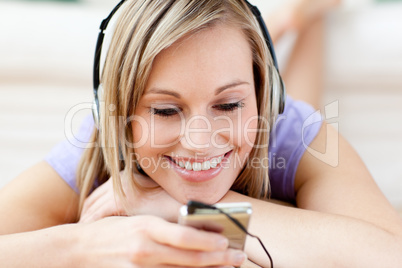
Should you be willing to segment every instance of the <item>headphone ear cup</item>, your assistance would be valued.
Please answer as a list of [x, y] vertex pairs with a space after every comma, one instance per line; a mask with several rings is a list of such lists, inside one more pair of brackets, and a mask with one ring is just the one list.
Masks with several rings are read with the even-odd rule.
[[100, 129], [100, 117], [101, 113], [100, 108], [101, 103], [104, 101], [104, 90], [102, 84], [100, 84], [98, 88], [99, 89], [95, 91], [95, 96], [92, 106], [92, 113], [95, 125], [98, 130]]
[[96, 96], [94, 100], [93, 99], [92, 108], [92, 114], [94, 122], [95, 127], [99, 130], [99, 113], [98, 100]]
[[285, 84], [278, 71], [279, 82], [279, 86], [278, 84], [279, 89], [278, 107], [278, 115], [283, 113], [285, 108], [286, 98], [286, 89]]

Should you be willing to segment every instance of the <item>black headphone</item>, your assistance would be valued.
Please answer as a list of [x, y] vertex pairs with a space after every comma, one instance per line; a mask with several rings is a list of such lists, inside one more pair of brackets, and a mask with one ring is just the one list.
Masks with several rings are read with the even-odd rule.
[[[273, 43], [265, 23], [258, 8], [249, 3], [247, 0], [244, 0], [247, 5], [257, 20], [263, 34], [272, 58], [277, 76], [278, 81], [275, 83], [271, 83], [270, 95], [271, 119], [275, 119], [276, 115], [283, 113], [285, 105], [286, 91], [284, 83], [279, 73], [278, 63], [274, 49]], [[100, 61], [103, 42], [106, 28], [113, 16], [126, 0], [121, 0], [114, 8], [108, 16], [108, 17], [103, 20], [100, 26], [100, 30], [97, 41], [94, 60], [93, 74], [94, 98], [92, 109], [95, 124], [99, 129], [100, 121], [99, 102], [98, 91], [102, 91], [102, 85], [100, 85]], [[271, 121], [271, 129], [274, 122]]]

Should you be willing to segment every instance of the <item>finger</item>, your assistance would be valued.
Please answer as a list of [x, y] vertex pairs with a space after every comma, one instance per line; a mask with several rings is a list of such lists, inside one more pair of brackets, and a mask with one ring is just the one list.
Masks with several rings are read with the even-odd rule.
[[107, 216], [112, 216], [117, 215], [122, 211], [119, 211], [114, 196], [110, 191], [106, 191], [105, 193], [100, 192], [104, 195], [101, 195], [94, 200], [92, 200], [91, 205], [86, 207], [86, 211], [81, 212], [81, 221], [95, 221]]
[[108, 198], [103, 195], [95, 198], [92, 196], [91, 195], [92, 199], [90, 200], [88, 199], [85, 204], [86, 205], [82, 212], [81, 213], [81, 221], [86, 220], [93, 217], [95, 213], [99, 213], [98, 210], [101, 207], [103, 207], [103, 209], [106, 209], [107, 199]]
[[[159, 226], [150, 226], [150, 234], [154, 240], [161, 244], [166, 244], [171, 246], [188, 250], [214, 251], [219, 250], [221, 251], [227, 249], [229, 243], [227, 238], [221, 235], [216, 233], [199, 230], [191, 227], [179, 225], [174, 223], [163, 222], [159, 224], [166, 224], [166, 228], [162, 228]], [[153, 224], [158, 224], [158, 222], [154, 222]]]
[[157, 249], [159, 258], [161, 263], [165, 264], [183, 266], [193, 267], [218, 266], [240, 266], [247, 258], [246, 254], [242, 251], [233, 249], [229, 249], [222, 251], [215, 251], [211, 252], [201, 251], [197, 251], [191, 250], [191, 251], [169, 247], [161, 245], [161, 249]]
[[[162, 265], [154, 265], [151, 267], [156, 268], [178, 268], [178, 266], [176, 265], [160, 264]], [[206, 268], [234, 268], [234, 266], [209, 266]], [[205, 265], [204, 267], [200, 266], [192, 266], [192, 268], [196, 268], [197, 267], [201, 268], [205, 268]], [[184, 268], [186, 266], [179, 266]]]
[[[194, 266], [194, 265], [190, 267], [193, 268], [235, 268], [235, 266], [231, 265], [221, 265], [205, 266]], [[189, 267], [188, 265], [186, 266], [182, 266], [165, 264], [162, 264], [158, 265], [152, 265], [153, 268], [179, 268], [184, 267], [182, 268]], [[148, 265], [147, 267], [149, 267]]]
[[[162, 264], [167, 265], [183, 266], [188, 267], [223, 266], [240, 266], [247, 258], [244, 252], [239, 250], [231, 249], [216, 251], [206, 251], [192, 250], [177, 248], [164, 244], [160, 244], [151, 238], [151, 240], [145, 239], [150, 235], [146, 232], [141, 232], [136, 234], [138, 239], [145, 238], [142, 243], [136, 243], [132, 249], [132, 253], [131, 258], [132, 262], [145, 266], [153, 266]], [[160, 226], [160, 229], [164, 229], [164, 226]], [[159, 256], [156, 259], [155, 256]]]
[[108, 216], [113, 216], [113, 210], [112, 206], [105, 197], [97, 200], [97, 202], [92, 205], [86, 212], [81, 214], [80, 223], [86, 223], [93, 222]]
[[120, 207], [116, 204], [116, 202], [113, 195], [108, 194], [104, 196], [103, 196], [96, 201], [88, 210], [83, 216], [82, 221], [83, 222], [91, 222], [99, 220], [106, 217], [113, 216], [125, 216], [125, 214], [123, 210], [118, 208]]
[[96, 201], [107, 193], [108, 189], [107, 185], [105, 185], [105, 184], [109, 183], [107, 181], [104, 185], [103, 185], [102, 185], [93, 191], [86, 199], [83, 206], [82, 213], [84, 213], [88, 211], [93, 205]]

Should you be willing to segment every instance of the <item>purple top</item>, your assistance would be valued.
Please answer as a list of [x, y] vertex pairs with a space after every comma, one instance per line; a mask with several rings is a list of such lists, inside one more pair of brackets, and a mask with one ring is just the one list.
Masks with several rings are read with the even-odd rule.
[[[289, 97], [287, 97], [285, 109], [284, 113], [279, 116], [275, 124], [271, 133], [271, 138], [269, 146], [269, 173], [272, 192], [272, 198], [284, 201], [295, 203], [294, 179], [299, 162], [307, 147], [316, 136], [321, 126], [321, 115], [317, 112], [315, 113], [313, 108], [304, 102], [296, 101]], [[49, 154], [45, 157], [45, 161], [50, 164], [59, 175], [77, 192], [76, 181], [76, 172], [77, 166], [85, 146], [81, 146], [88, 142], [92, 133], [94, 126], [92, 116], [88, 116], [84, 120], [78, 132], [75, 137], [75, 141], [67, 140], [62, 142], [54, 147]]]
[[297, 169], [300, 160], [307, 148], [316, 136], [322, 125], [322, 120], [320, 112], [314, 110], [311, 106], [304, 102], [294, 100], [288, 96], [286, 102], [284, 113], [278, 116], [270, 136], [269, 153], [269, 173], [271, 188], [271, 197], [280, 200], [295, 203], [296, 196], [295, 195], [294, 182]]

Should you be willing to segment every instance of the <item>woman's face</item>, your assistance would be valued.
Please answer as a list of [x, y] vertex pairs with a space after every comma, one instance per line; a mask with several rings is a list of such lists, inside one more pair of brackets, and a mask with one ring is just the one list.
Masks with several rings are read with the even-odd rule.
[[135, 118], [132, 124], [136, 155], [140, 165], [149, 176], [179, 202], [185, 203], [189, 200], [196, 200], [211, 203], [217, 203], [228, 191], [244, 166], [244, 162], [251, 150], [255, 141], [258, 118], [253, 72], [252, 52], [246, 38], [240, 30], [228, 26], [218, 25], [201, 31], [177, 42], [156, 57], [145, 91], [135, 111]]

